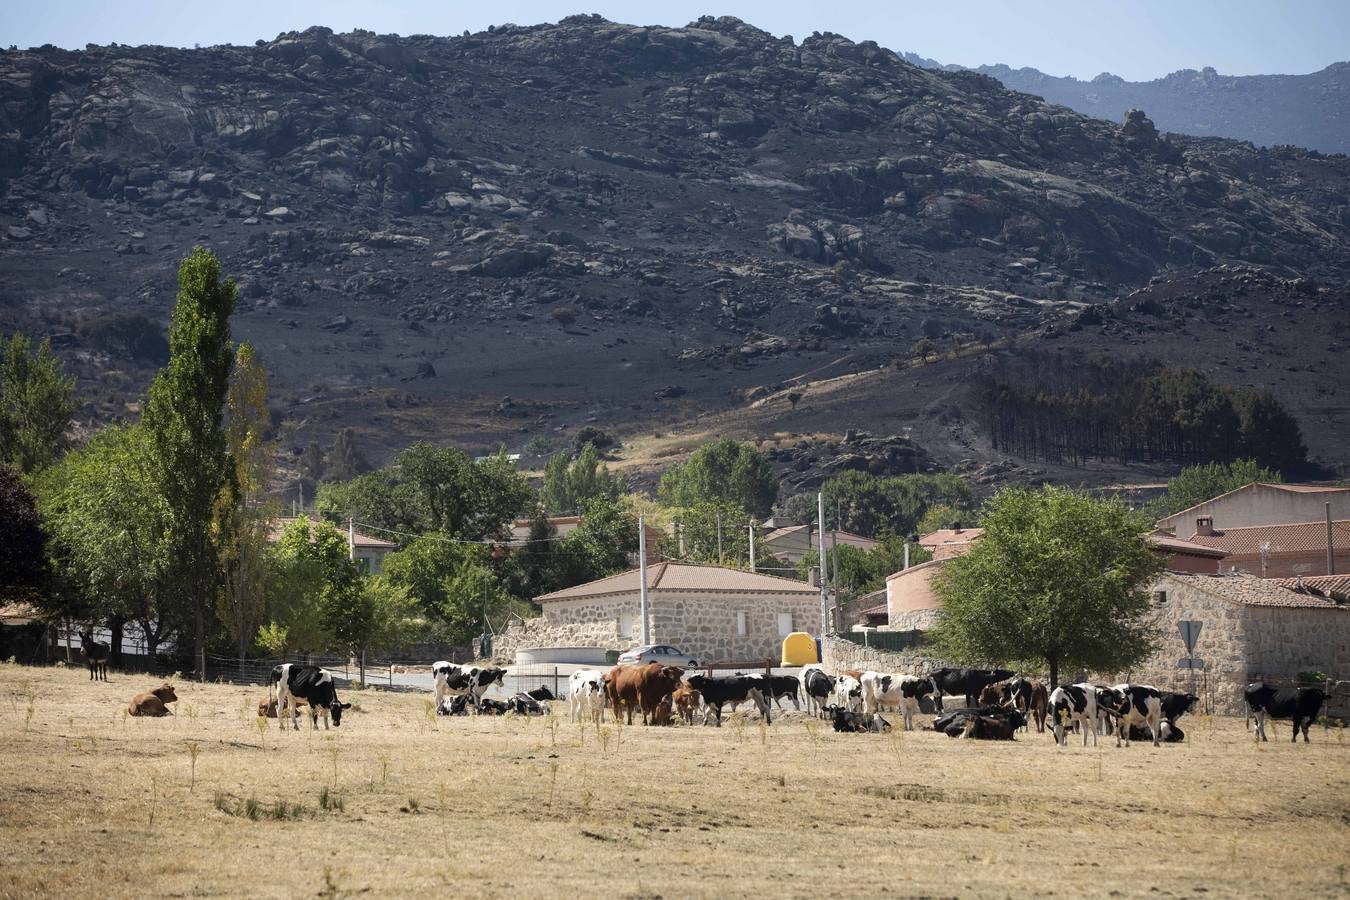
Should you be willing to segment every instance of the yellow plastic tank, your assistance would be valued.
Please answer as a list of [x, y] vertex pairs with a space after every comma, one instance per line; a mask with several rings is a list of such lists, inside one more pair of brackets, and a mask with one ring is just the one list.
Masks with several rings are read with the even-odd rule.
[[785, 637], [782, 644], [782, 659], [781, 663], [783, 667], [812, 665], [819, 662], [816, 642], [811, 635], [801, 632], [794, 632]]

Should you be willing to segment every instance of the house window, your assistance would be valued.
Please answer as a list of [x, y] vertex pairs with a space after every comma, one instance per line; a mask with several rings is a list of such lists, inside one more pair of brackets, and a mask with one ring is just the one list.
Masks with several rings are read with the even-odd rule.
[[792, 613], [780, 613], [777, 615], [778, 633], [780, 637], [785, 637], [794, 632], [793, 631]]
[[1168, 598], [1166, 591], [1154, 591], [1153, 596], [1154, 602], [1156, 606], [1162, 606], [1166, 605]]
[[627, 638], [633, 637], [634, 624], [632, 614], [621, 614], [619, 622], [619, 636]]
[[748, 634], [747, 619], [747, 613], [744, 611], [738, 611], [736, 614], [736, 627], [738, 636], [745, 636]]

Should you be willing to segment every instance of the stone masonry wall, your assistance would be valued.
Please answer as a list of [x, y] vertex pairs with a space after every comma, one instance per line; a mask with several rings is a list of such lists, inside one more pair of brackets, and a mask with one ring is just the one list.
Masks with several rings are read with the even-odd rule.
[[[702, 662], [756, 661], [764, 658], [780, 660], [783, 635], [779, 630], [778, 615], [791, 615], [790, 631], [816, 632], [819, 628], [819, 598], [813, 595], [769, 594], [719, 595], [660, 591], [652, 600], [652, 636], [654, 642], [672, 644]], [[737, 612], [745, 613], [746, 635], [739, 634]]]
[[861, 646], [840, 638], [827, 636], [823, 642], [823, 666], [828, 673], [837, 674], [850, 670], [873, 671], [904, 674], [921, 675], [938, 668], [955, 664], [951, 662], [920, 654], [902, 653]]
[[516, 649], [543, 647], [600, 647], [613, 650], [623, 650], [631, 646], [631, 641], [619, 635], [616, 621], [581, 624], [552, 624], [543, 616], [523, 622], [514, 622], [504, 631], [496, 635], [493, 642], [493, 660], [500, 664], [514, 664]]

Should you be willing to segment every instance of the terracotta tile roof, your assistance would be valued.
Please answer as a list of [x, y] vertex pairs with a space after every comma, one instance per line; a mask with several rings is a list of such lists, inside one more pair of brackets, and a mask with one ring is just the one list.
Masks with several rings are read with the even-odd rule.
[[[1217, 529], [1210, 535], [1192, 534], [1187, 540], [1192, 543], [1223, 550], [1230, 555], [1260, 556], [1262, 543], [1269, 542], [1269, 555], [1300, 554], [1326, 550], [1326, 525], [1323, 521], [1280, 525], [1251, 526], [1238, 528]], [[1333, 542], [1336, 547], [1350, 549], [1350, 520], [1333, 521]]]
[[1192, 506], [1163, 517], [1159, 521], [1166, 521], [1175, 519], [1184, 520], [1191, 513], [1201, 507], [1232, 495], [1251, 490], [1259, 487], [1291, 493], [1309, 494], [1318, 493], [1343, 493], [1350, 492], [1350, 488], [1337, 486], [1328, 486], [1305, 484], [1295, 484], [1256, 482], [1252, 482], [1247, 484], [1207, 499]]
[[1228, 555], [1228, 551], [1223, 549], [1176, 538], [1164, 532], [1153, 532], [1145, 535], [1145, 539], [1154, 546], [1171, 552], [1203, 556], [1215, 558], [1221, 558]]
[[1297, 592], [1284, 586], [1277, 580], [1260, 578], [1242, 573], [1226, 575], [1207, 575], [1170, 573], [1165, 577], [1184, 582], [1230, 602], [1251, 606], [1299, 608], [1347, 609], [1347, 607], [1320, 596]]
[[[762, 540], [766, 545], [771, 544], [789, 535], [804, 531], [808, 528], [812, 529], [808, 537], [811, 547], [816, 547], [816, 532], [813, 526], [803, 525], [793, 525], [779, 528], [769, 532]], [[840, 543], [847, 543], [855, 546], [880, 544], [878, 540], [847, 531], [826, 529], [827, 542], [832, 542], [836, 533]]]
[[1336, 575], [1306, 576], [1299, 578], [1277, 579], [1277, 583], [1286, 588], [1297, 592], [1310, 594], [1334, 600], [1341, 603], [1350, 602], [1350, 574]]
[[[736, 593], [778, 593], [818, 595], [819, 589], [801, 581], [718, 566], [668, 562], [661, 562], [648, 566], [648, 591], [682, 591]], [[591, 582], [557, 591], [535, 598], [537, 603], [614, 594], [638, 593], [640, 589], [640, 573], [637, 568]]]
[[959, 530], [953, 529], [941, 529], [919, 538], [920, 545], [930, 549], [945, 544], [957, 544], [973, 542], [983, 535], [984, 528], [964, 528]]
[[[359, 549], [375, 549], [396, 550], [398, 545], [393, 542], [370, 536], [357, 530], [354, 534], [355, 546]], [[299, 518], [292, 516], [281, 516], [273, 520], [269, 534], [269, 542], [275, 542], [279, 540], [286, 527]], [[339, 531], [346, 537], [346, 528], [339, 527]], [[318, 516], [309, 517], [311, 522], [319, 521]]]

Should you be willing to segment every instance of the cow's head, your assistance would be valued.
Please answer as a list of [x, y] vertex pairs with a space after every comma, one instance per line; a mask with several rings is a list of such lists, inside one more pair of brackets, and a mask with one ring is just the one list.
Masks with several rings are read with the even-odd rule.
[[685, 671], [679, 667], [669, 666], [663, 666], [659, 671], [660, 678], [671, 686], [672, 690], [680, 683]]
[[931, 691], [935, 707], [938, 712], [944, 712], [943, 699], [943, 693], [938, 684], [938, 679], [934, 676], [930, 676], [926, 681], [927, 685], [931, 686]]
[[705, 689], [707, 676], [700, 674], [694, 674], [685, 679], [686, 683], [693, 689], [701, 693]]
[[161, 687], [153, 689], [151, 693], [164, 703], [177, 702], [177, 698], [173, 686], [165, 682]]
[[334, 727], [339, 727], [341, 722], [342, 711], [351, 707], [351, 703], [341, 703], [338, 699], [334, 698], [329, 707], [332, 720]]
[[1109, 687], [1099, 687], [1094, 690], [1098, 710], [1108, 712], [1114, 715], [1121, 715], [1129, 711], [1129, 697], [1125, 692]]

